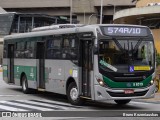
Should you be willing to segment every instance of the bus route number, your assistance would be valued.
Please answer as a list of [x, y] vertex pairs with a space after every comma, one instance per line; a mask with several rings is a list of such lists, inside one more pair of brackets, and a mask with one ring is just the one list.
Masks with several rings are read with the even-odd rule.
[[137, 35], [141, 34], [141, 28], [136, 28], [122, 27], [108, 27], [108, 34], [122, 34], [133, 35]]

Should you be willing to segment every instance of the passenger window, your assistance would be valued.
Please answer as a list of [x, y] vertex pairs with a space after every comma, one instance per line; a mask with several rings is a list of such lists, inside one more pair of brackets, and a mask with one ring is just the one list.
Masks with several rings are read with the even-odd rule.
[[78, 53], [78, 39], [76, 39], [76, 35], [72, 34], [67, 35], [63, 36], [63, 43], [62, 54], [62, 58], [65, 59], [73, 60], [77, 59]]
[[15, 57], [16, 58], [24, 58], [25, 54], [24, 53], [25, 46], [25, 42], [17, 42], [16, 44]]
[[3, 58], [7, 58], [7, 45], [8, 44], [4, 43], [3, 54]]
[[33, 41], [27, 41], [26, 43], [25, 56], [27, 58], [34, 58], [34, 48], [35, 42]]
[[47, 56], [45, 56], [49, 59], [61, 59], [62, 58], [61, 49], [61, 44], [62, 40], [61, 36], [56, 36], [52, 37], [48, 37], [47, 40], [48, 38], [47, 43]]

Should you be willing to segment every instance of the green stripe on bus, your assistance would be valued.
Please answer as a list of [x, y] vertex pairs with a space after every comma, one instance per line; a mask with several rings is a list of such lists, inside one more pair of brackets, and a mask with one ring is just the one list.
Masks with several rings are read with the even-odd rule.
[[111, 88], [138, 88], [147, 87], [152, 79], [152, 75], [148, 77], [147, 78], [140, 82], [115, 82], [108, 78], [104, 76], [103, 75], [103, 79], [107, 86]]
[[7, 65], [3, 65], [3, 77], [8, 77], [8, 66]]
[[37, 68], [34, 66], [23, 66], [15, 65], [14, 68], [14, 78], [16, 79], [20, 79], [20, 77], [23, 71], [25, 73], [28, 80], [36, 81], [34, 80], [36, 80], [37, 72]]

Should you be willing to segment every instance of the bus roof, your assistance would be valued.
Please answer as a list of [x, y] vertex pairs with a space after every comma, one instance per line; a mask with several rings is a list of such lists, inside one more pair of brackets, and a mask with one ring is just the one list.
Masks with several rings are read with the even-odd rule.
[[4, 40], [16, 38], [17, 38], [34, 37], [32, 36], [36, 37], [41, 36], [53, 35], [62, 34], [71, 33], [86, 32], [95, 32], [97, 28], [99, 29], [100, 27], [107, 26], [114, 26], [114, 27], [118, 26], [139, 27], [147, 28], [149, 29], [148, 27], [144, 26], [137, 25], [121, 24], [96, 24], [92, 25], [83, 25], [85, 26], [79, 25], [78, 27], [78, 25], [72, 28], [67, 28], [55, 29], [51, 29], [41, 30], [43, 31], [39, 30], [37, 29], [39, 28], [34, 28], [38, 30], [36, 31], [37, 30], [30, 32], [26, 33], [22, 33], [18, 34], [8, 35], [4, 37]]

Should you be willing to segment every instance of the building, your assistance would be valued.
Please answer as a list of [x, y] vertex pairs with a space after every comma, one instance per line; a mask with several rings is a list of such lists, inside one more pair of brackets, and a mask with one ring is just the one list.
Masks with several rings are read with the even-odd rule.
[[[101, 0], [0, 0], [0, 6], [8, 12], [12, 12], [29, 13], [40, 14], [38, 13], [45, 14], [55, 16], [61, 16], [70, 19], [70, 16], [73, 16], [71, 17], [74, 21], [74, 19], [78, 20], [80, 24], [92, 24], [99, 23], [100, 8], [101, 4]], [[103, 0], [103, 23], [112, 23], [113, 19], [113, 14], [118, 11], [121, 10], [128, 8], [134, 7], [135, 5], [135, 3], [130, 2], [133, 0]]]
[[46, 26], [54, 24], [65, 24], [70, 22], [64, 19], [58, 18], [60, 17], [55, 17], [43, 14], [29, 13], [21, 13], [11, 12], [7, 12], [2, 9], [0, 9], [1, 12], [0, 17], [0, 65], [1, 63], [2, 54], [3, 48], [3, 37], [6, 35], [19, 33], [30, 32], [33, 28], [37, 27]]
[[[1, 63], [3, 44], [3, 37], [6, 35], [10, 34], [27, 32], [31, 31], [32, 28], [44, 26], [54, 24], [66, 23], [70, 23], [71, 20], [73, 22], [71, 23], [90, 24], [95, 24], [99, 23], [100, 19], [101, 0], [0, 0], [0, 53], [0, 65]], [[113, 14], [118, 11], [123, 9], [130, 8], [135, 6], [135, 3], [130, 2], [133, 0], [103, 0], [103, 23], [112, 23], [113, 21]]]
[[137, 0], [136, 5], [136, 7], [134, 8], [123, 10], [116, 12], [114, 16], [114, 23], [117, 23], [134, 24], [147, 26], [151, 29], [154, 36], [156, 48], [158, 53], [160, 53], [160, 21], [160, 0]]

